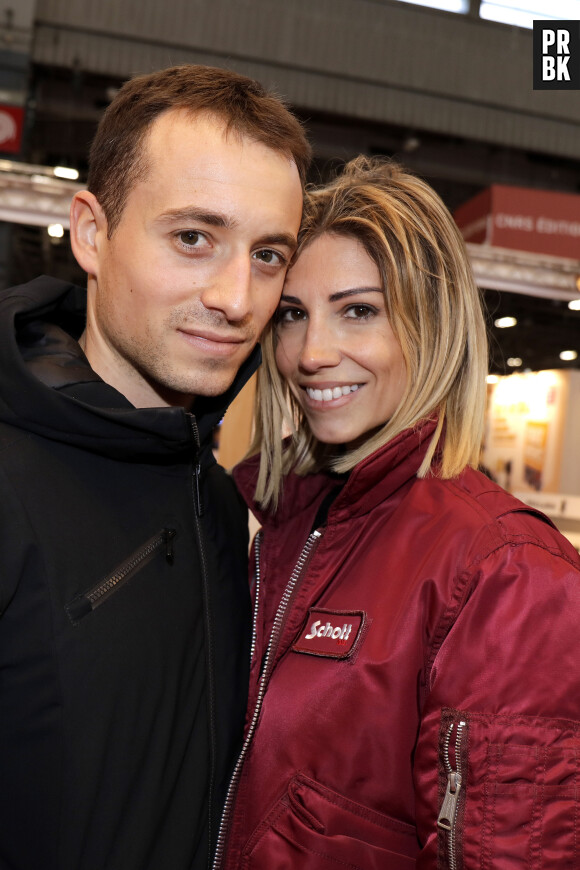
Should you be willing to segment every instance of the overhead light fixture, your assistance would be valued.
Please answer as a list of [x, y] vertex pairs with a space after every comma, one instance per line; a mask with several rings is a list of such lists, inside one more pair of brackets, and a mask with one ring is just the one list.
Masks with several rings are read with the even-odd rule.
[[509, 357], [506, 362], [509, 367], [518, 367], [522, 365], [522, 359], [518, 357]]
[[402, 0], [408, 3], [451, 12], [460, 13], [467, 13], [469, 6], [468, 0]]
[[560, 352], [559, 356], [562, 361], [571, 361], [575, 360], [578, 356], [577, 351], [573, 350], [565, 350]]
[[62, 238], [64, 235], [64, 228], [62, 224], [58, 223], [48, 225], [47, 230], [48, 235], [53, 238]]
[[486, 383], [489, 384], [495, 384], [499, 382], [499, 378], [497, 375], [489, 374], [486, 378]]
[[505, 316], [500, 318], [499, 318], [494, 321], [494, 326], [500, 329], [514, 327], [517, 323], [517, 319], [512, 316]]
[[569, 309], [574, 310], [580, 310], [580, 299], [574, 299], [570, 301], [569, 300], [568, 307]]
[[56, 166], [53, 170], [53, 175], [59, 178], [76, 181], [78, 178], [80, 173], [76, 169], [69, 167], [60, 166]]
[[403, 151], [407, 153], [412, 153], [416, 151], [421, 145], [421, 140], [415, 135], [410, 134], [404, 139], [402, 147]]

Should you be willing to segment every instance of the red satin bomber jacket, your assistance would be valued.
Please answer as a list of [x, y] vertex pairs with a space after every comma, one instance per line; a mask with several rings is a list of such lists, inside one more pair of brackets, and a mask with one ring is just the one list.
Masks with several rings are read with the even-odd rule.
[[[286, 478], [282, 502], [275, 516], [259, 516], [264, 526], [254, 575], [255, 629], [246, 742], [233, 777], [219, 839], [216, 867], [222, 870], [406, 870], [422, 868], [461, 870], [557, 870], [580, 867], [580, 564], [575, 550], [542, 515], [530, 509], [471, 468], [453, 480], [415, 477], [434, 427], [428, 423], [399, 436], [355, 467], [330, 509], [326, 526], [310, 535], [317, 506], [335, 482], [325, 474]], [[254, 458], [236, 468], [235, 479], [251, 506], [258, 462]]]

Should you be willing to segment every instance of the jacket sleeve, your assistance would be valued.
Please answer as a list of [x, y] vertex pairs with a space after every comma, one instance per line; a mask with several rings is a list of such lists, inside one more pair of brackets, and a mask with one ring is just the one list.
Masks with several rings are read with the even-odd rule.
[[423, 848], [416, 867], [491, 870], [552, 870], [580, 866], [580, 571], [573, 553], [559, 547], [557, 533], [549, 531], [544, 540], [510, 540], [474, 564], [458, 579], [455, 599], [450, 606], [426, 672], [424, 704], [414, 766], [418, 829]]

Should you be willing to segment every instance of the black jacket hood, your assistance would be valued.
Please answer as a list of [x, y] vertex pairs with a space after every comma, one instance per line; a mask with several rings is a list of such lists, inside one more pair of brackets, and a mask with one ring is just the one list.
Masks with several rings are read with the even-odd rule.
[[[85, 324], [86, 306], [86, 291], [73, 284], [44, 276], [0, 293], [0, 420], [13, 426], [42, 436], [115, 458], [142, 461], [148, 457], [171, 456], [191, 448], [191, 415], [180, 407], [136, 409], [115, 389], [103, 381], [91, 368], [78, 343]], [[197, 398], [194, 409], [201, 442], [207, 441], [230, 403], [258, 367], [261, 352], [257, 347], [242, 366], [232, 386], [222, 396]]]

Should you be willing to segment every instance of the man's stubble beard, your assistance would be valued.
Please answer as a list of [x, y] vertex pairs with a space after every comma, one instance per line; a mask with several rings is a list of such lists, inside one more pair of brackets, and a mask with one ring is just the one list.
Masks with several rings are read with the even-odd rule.
[[[161, 332], [156, 336], [147, 328], [142, 340], [135, 340], [134, 336], [117, 335], [116, 348], [126, 367], [132, 369], [162, 396], [166, 392], [187, 397], [220, 395], [230, 387], [241, 365], [256, 344], [257, 337], [250, 340], [248, 327], [233, 327], [221, 318], [213, 316], [205, 310], [203, 318], [184, 317], [182, 310], [175, 310], [163, 324]], [[180, 339], [177, 329], [191, 326], [215, 330], [228, 335], [237, 334], [246, 341], [246, 352], [243, 358], [232, 359], [207, 356], [193, 359], [190, 368], [175, 359], [176, 351], [172, 351], [172, 345], [183, 342], [183, 356], [187, 356], [187, 338]]]

